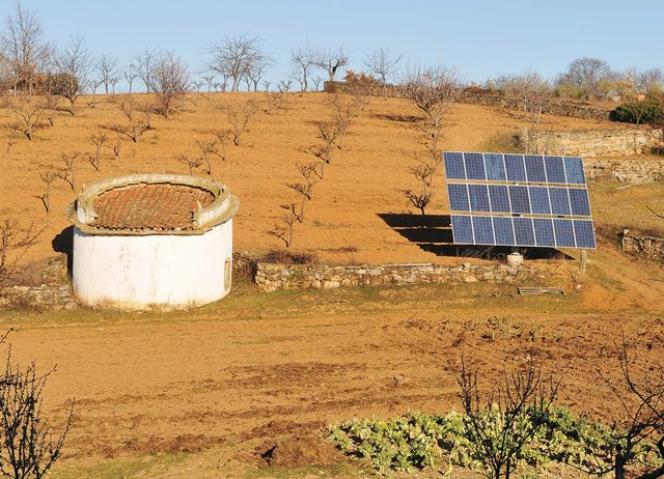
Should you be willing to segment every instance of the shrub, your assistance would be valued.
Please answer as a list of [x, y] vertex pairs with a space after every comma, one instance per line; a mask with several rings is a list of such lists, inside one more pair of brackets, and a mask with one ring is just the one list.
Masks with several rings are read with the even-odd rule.
[[267, 252], [264, 257], [264, 261], [271, 263], [286, 264], [313, 264], [319, 260], [315, 254], [304, 252], [293, 252], [282, 249], [275, 249]]
[[610, 113], [609, 119], [613, 121], [629, 123], [650, 124], [656, 124], [664, 122], [664, 109], [660, 103], [652, 100], [648, 100], [640, 102], [632, 102], [623, 104], [619, 106]]
[[73, 91], [77, 91], [80, 89], [79, 80], [74, 76], [68, 73], [62, 72], [64, 73], [52, 73], [47, 76], [46, 81], [46, 89], [51, 95], [68, 96]]

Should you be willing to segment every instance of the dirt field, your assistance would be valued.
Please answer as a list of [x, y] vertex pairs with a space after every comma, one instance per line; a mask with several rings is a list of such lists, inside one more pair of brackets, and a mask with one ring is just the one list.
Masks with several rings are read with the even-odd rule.
[[[514, 295], [516, 287], [485, 284], [341, 289], [333, 291], [260, 293], [252, 286], [236, 280], [232, 294], [221, 302], [187, 313], [126, 314], [83, 310], [72, 312], [0, 311], [0, 329], [10, 328], [13, 357], [22, 361], [35, 360], [43, 370], [58, 365], [47, 386], [47, 410], [57, 419], [63, 418], [73, 397], [76, 401], [74, 420], [64, 456], [52, 475], [56, 479], [90, 478], [365, 477], [371, 473], [362, 466], [342, 458], [322, 438], [326, 425], [360, 416], [387, 417], [413, 410], [442, 411], [458, 407], [456, 376], [462, 354], [476, 364], [487, 381], [503, 368], [534, 354], [546, 369], [562, 379], [560, 403], [601, 418], [612, 403], [596, 369], [616, 378], [616, 344], [624, 332], [644, 360], [664, 362], [664, 267], [628, 258], [619, 251], [616, 233], [625, 226], [664, 232], [663, 223], [645, 209], [645, 204], [664, 212], [664, 184], [644, 185], [624, 189], [609, 181], [590, 183], [592, 206], [598, 229], [598, 250], [590, 253], [587, 277], [576, 290], [576, 260], [541, 260], [549, 274], [548, 282], [566, 289], [565, 296], [523, 298]], [[428, 253], [390, 228], [378, 214], [409, 212], [400, 190], [412, 185], [407, 169], [412, 163], [410, 153], [418, 148], [413, 107], [399, 100], [374, 99], [348, 130], [345, 149], [339, 152], [307, 208], [308, 220], [296, 234], [296, 249], [316, 252], [322, 261], [357, 262], [467, 261]], [[287, 110], [258, 113], [240, 147], [231, 147], [228, 162], [216, 164], [213, 175], [228, 184], [243, 203], [235, 225], [236, 248], [259, 252], [280, 246], [267, 232], [280, 215], [279, 205], [291, 196], [285, 184], [296, 180], [295, 162], [308, 159], [304, 151], [316, 138], [316, 122], [330, 115], [323, 93], [289, 97]], [[58, 115], [53, 128], [40, 129], [32, 143], [14, 136], [9, 128], [0, 131], [0, 217], [36, 222], [47, 228], [28, 258], [35, 261], [53, 255], [51, 239], [67, 226], [62, 210], [76, 196], [63, 181], [54, 183], [51, 214], [46, 216], [36, 195], [43, 193], [38, 171], [60, 165], [61, 152], [93, 151], [87, 138], [110, 123], [123, 121], [118, 106], [109, 98], [99, 97], [94, 108], [82, 107], [78, 116]], [[168, 120], [153, 117], [154, 128], [137, 144], [124, 141], [118, 160], [106, 149], [100, 173], [82, 160], [77, 171], [78, 186], [98, 178], [136, 172], [188, 172], [175, 156], [194, 152], [193, 140], [207, 138], [227, 121], [214, 105], [251, 99], [264, 103], [264, 95], [190, 97], [185, 111]], [[470, 105], [453, 106], [443, 142], [444, 149], [501, 149], [523, 124], [516, 114]], [[612, 124], [546, 117], [544, 126], [559, 129], [608, 127]], [[431, 214], [448, 213], [441, 178]], [[0, 125], [11, 124], [10, 112], [0, 110]], [[260, 455], [276, 446], [268, 462]]]
[[[217, 107], [226, 104], [241, 104], [251, 98], [259, 107], [239, 147], [229, 146], [229, 161], [215, 161], [212, 176], [225, 182], [240, 199], [241, 207], [235, 223], [236, 249], [260, 251], [282, 246], [279, 240], [266, 233], [283, 214], [280, 204], [294, 200], [294, 193], [285, 186], [298, 180], [296, 163], [311, 161], [306, 149], [316, 142], [316, 122], [330, 119], [332, 112], [325, 93], [311, 93], [303, 96], [289, 94], [286, 110], [267, 110], [264, 94], [216, 94], [188, 98], [184, 111], [167, 120], [154, 115], [152, 119], [154, 130], [146, 132], [139, 142], [122, 141], [120, 158], [114, 160], [110, 147], [117, 140], [114, 133], [109, 134], [109, 147], [104, 147], [100, 173], [81, 157], [75, 163], [76, 188], [100, 178], [139, 172], [165, 172], [188, 173], [188, 167], [176, 159], [179, 154], [198, 155], [194, 141], [213, 138], [210, 131], [228, 127], [228, 119]], [[371, 98], [369, 105], [351, 125], [344, 141], [344, 147], [326, 170], [326, 178], [315, 186], [313, 199], [307, 206], [307, 221], [296, 230], [294, 248], [316, 252], [323, 261], [346, 262], [364, 262], [443, 261], [447, 259], [423, 250], [397, 233], [378, 214], [412, 212], [401, 190], [417, 185], [407, 169], [415, 164], [412, 153], [423, 150], [413, 120], [417, 118], [417, 112], [406, 100]], [[10, 111], [0, 109], [0, 159], [4, 167], [0, 180], [0, 216], [38, 222], [48, 228], [31, 254], [36, 259], [52, 254], [51, 239], [68, 225], [62, 211], [77, 196], [63, 180], [52, 184], [51, 214], [47, 216], [37, 196], [45, 192], [45, 186], [39, 178], [40, 170], [63, 167], [61, 154], [94, 152], [89, 137], [115, 123], [126, 124], [119, 105], [121, 98], [97, 96], [94, 109], [89, 107], [91, 98], [81, 98], [77, 116], [60, 113], [54, 119], [55, 127], [38, 129], [32, 142], [16, 136], [10, 127], [14, 119]], [[444, 129], [442, 149], [493, 150], [505, 148], [511, 136], [519, 132], [524, 123], [518, 114], [477, 106], [453, 105]], [[541, 128], [567, 129], [600, 127], [611, 128], [616, 124], [566, 118], [546, 117]], [[441, 174], [435, 179], [439, 186], [430, 209], [430, 214], [449, 214]], [[656, 218], [644, 210], [626, 209], [621, 214], [644, 217], [651, 227], [657, 227]], [[615, 212], [609, 212], [598, 221], [613, 223]], [[664, 208], [664, 198], [660, 195], [651, 206]], [[627, 191], [620, 196], [629, 196], [633, 191]]]

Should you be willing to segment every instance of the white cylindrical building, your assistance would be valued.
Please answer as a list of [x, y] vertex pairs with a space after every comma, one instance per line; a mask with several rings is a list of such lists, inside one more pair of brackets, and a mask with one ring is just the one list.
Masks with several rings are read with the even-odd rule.
[[72, 279], [74, 292], [80, 302], [89, 306], [128, 309], [174, 309], [196, 306], [219, 300], [229, 292], [232, 278], [232, 219], [240, 204], [223, 184], [211, 180], [189, 176], [157, 175], [135, 175], [99, 181], [84, 188], [76, 201], [69, 206], [68, 216], [74, 226]]

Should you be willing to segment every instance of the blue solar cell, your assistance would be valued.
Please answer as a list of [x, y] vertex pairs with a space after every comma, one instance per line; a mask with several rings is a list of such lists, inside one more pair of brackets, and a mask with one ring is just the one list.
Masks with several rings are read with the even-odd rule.
[[474, 244], [471, 218], [468, 216], [460, 216], [452, 215], [451, 219], [453, 238], [454, 243], [461, 244]]
[[473, 227], [475, 238], [475, 244], [487, 245], [491, 245], [495, 244], [492, 221], [491, 217], [478, 217], [474, 216], [472, 219]]
[[487, 185], [468, 185], [470, 200], [471, 211], [480, 211], [487, 212], [491, 211], [489, 201], [488, 190]]
[[575, 242], [573, 225], [571, 220], [553, 219], [554, 228], [556, 239], [556, 246], [561, 247], [569, 247], [573, 248], [576, 246]]
[[509, 186], [509, 192], [511, 203], [513, 213], [530, 213], [530, 205], [527, 187], [515, 186]]
[[462, 153], [449, 152], [445, 152], [444, 157], [446, 177], [452, 179], [465, 179], [465, 171], [464, 166], [463, 157]]
[[571, 215], [569, 200], [567, 190], [566, 188], [556, 188], [550, 187], [549, 192], [551, 201], [552, 213], [555, 215]]
[[515, 245], [513, 227], [511, 218], [501, 217], [493, 217], [493, 221], [495, 236], [495, 241], [496, 245]]
[[526, 246], [535, 246], [535, 239], [534, 237], [532, 220], [529, 218], [513, 218], [514, 227], [515, 235], [515, 245]]
[[511, 155], [507, 154], [504, 156], [507, 176], [508, 181], [526, 181], [526, 176], [524, 163], [524, 159], [522, 155]]
[[563, 165], [563, 161], [562, 157], [554, 157], [548, 156], [544, 159], [547, 178], [548, 183], [566, 183], [565, 172]]
[[588, 195], [587, 191], [583, 189], [569, 189], [569, 194], [572, 212], [573, 215], [590, 215], [590, 209]]
[[566, 173], [566, 177], [567, 183], [585, 184], [586, 182], [583, 167], [583, 163], [581, 158], [575, 157], [565, 157], [564, 160], [564, 165]]
[[507, 186], [489, 185], [489, 194], [491, 205], [491, 210], [495, 212], [511, 212], [509, 199]]
[[595, 237], [592, 222], [590, 221], [578, 220], [574, 220], [574, 227], [576, 240], [576, 244], [578, 248], [596, 248]]
[[535, 234], [537, 246], [546, 247], [551, 247], [555, 246], [555, 241], [553, 224], [551, 219], [537, 219], [539, 218], [533, 220], [534, 224]]
[[470, 211], [470, 204], [469, 202], [467, 186], [462, 184], [448, 184], [448, 189], [450, 205], [450, 209], [453, 211]]
[[483, 158], [481, 153], [464, 153], [465, 164], [466, 170], [466, 175], [468, 179], [480, 179], [484, 180], [486, 177]]
[[485, 163], [486, 171], [487, 180], [503, 181], [506, 179], [505, 168], [502, 154], [484, 154]]
[[551, 214], [551, 211], [549, 198], [548, 189], [544, 187], [530, 187], [530, 197], [532, 213], [545, 214]]
[[546, 182], [544, 163], [543, 158], [540, 156], [526, 155], [524, 158], [526, 169], [527, 181], [532, 182]]

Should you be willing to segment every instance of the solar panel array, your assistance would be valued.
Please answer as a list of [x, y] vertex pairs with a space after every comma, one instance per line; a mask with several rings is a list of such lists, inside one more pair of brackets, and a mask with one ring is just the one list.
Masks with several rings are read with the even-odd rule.
[[596, 247], [589, 200], [582, 159], [578, 157], [568, 157], [490, 153], [444, 152], [444, 157], [454, 244], [538, 247], [552, 247], [590, 249]]

